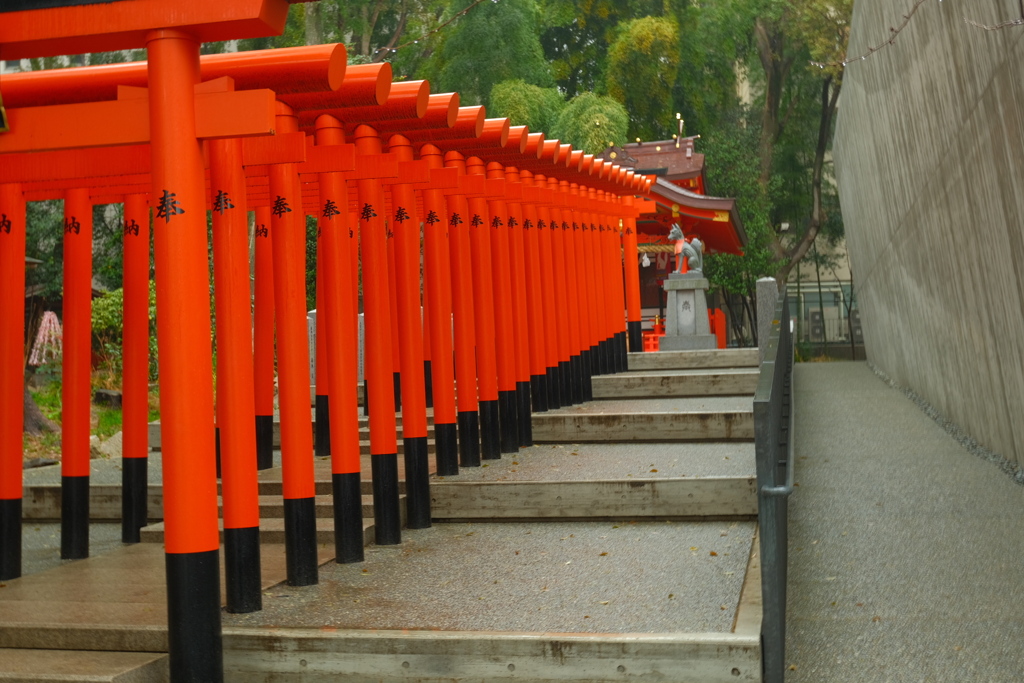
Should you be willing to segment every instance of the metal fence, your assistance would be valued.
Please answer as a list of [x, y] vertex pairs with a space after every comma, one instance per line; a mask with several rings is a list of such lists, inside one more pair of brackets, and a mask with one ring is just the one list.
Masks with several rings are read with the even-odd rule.
[[768, 345], [760, 369], [760, 374], [754, 400], [755, 442], [763, 612], [761, 632], [763, 671], [764, 683], [783, 683], [785, 674], [785, 639], [788, 551], [788, 498], [793, 489], [793, 429], [792, 390], [793, 344], [787, 292], [783, 292], [775, 308]]

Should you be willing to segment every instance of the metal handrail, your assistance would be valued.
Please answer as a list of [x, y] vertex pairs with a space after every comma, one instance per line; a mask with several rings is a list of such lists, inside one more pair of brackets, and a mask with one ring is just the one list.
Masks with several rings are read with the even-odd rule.
[[793, 492], [795, 471], [794, 462], [795, 441], [794, 437], [795, 417], [795, 412], [792, 408], [792, 395], [790, 394], [789, 399], [790, 403], [789, 407], [789, 417], [786, 437], [787, 447], [787, 468], [786, 483], [781, 486], [763, 486], [759, 489], [763, 495], [787, 497]]
[[762, 618], [761, 633], [763, 680], [767, 683], [783, 683], [785, 675], [786, 599], [788, 566], [788, 498], [793, 491], [795, 470], [793, 452], [794, 442], [793, 435], [795, 415], [792, 403], [793, 342], [789, 319], [789, 303], [787, 294], [784, 290], [776, 303], [754, 398], [755, 452], [758, 486], [758, 518], [760, 542], [762, 590]]

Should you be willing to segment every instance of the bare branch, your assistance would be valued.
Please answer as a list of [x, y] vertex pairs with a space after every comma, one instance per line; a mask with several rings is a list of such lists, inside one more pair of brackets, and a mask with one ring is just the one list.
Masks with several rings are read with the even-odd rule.
[[889, 27], [890, 36], [887, 40], [875, 46], [871, 47], [864, 53], [858, 56], [852, 57], [848, 57], [841, 62], [819, 62], [811, 61], [810, 64], [819, 68], [834, 67], [844, 67], [853, 62], [863, 60], [874, 53], [886, 47], [893, 45], [898, 35], [909, 23], [911, 19], [925, 0], [917, 0], [909, 12], [903, 16], [903, 21], [896, 27]]

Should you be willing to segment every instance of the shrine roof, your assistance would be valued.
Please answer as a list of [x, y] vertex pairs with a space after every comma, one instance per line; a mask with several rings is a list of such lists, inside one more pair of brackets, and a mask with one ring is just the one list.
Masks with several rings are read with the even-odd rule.
[[660, 225], [659, 231], [667, 232], [672, 223], [680, 223], [686, 235], [697, 234], [705, 244], [708, 251], [741, 254], [747, 243], [747, 237], [737, 210], [735, 199], [715, 197], [694, 193], [659, 177], [652, 184], [649, 193], [651, 204], [641, 205], [642, 213], [638, 221], [646, 231], [653, 225]]

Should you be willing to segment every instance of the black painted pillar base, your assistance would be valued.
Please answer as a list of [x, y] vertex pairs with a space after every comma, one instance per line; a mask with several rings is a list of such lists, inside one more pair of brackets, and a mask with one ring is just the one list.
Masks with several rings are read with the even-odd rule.
[[558, 371], [559, 385], [558, 389], [559, 401], [562, 406], [566, 406], [573, 405], [571, 390], [570, 386], [571, 382], [571, 376], [568, 361], [559, 361], [558, 366]]
[[606, 375], [612, 373], [612, 364], [611, 349], [609, 339], [605, 339], [599, 343], [600, 353], [599, 362], [599, 366], [601, 370], [601, 374]]
[[315, 496], [305, 498], [285, 498], [283, 502], [287, 577], [287, 584], [294, 586], [314, 585], [318, 583], [318, 569]]
[[531, 382], [518, 382], [516, 391], [519, 433], [519, 445], [523, 447], [533, 446], [532, 429], [531, 390]]
[[396, 412], [401, 410], [401, 377], [400, 372], [394, 372], [393, 375], [394, 397], [395, 408]]
[[548, 403], [548, 410], [558, 409], [563, 405], [560, 399], [559, 390], [559, 379], [557, 367], [548, 367], [545, 373]]
[[453, 476], [459, 474], [459, 456], [457, 432], [457, 427], [456, 423], [442, 424], [435, 423], [434, 428], [436, 470], [438, 476]]
[[481, 443], [481, 459], [485, 460], [492, 459], [499, 459], [501, 455], [501, 436], [499, 420], [499, 400], [490, 400], [488, 401], [479, 401], [478, 408], [479, 412]]
[[617, 347], [617, 363], [616, 367], [618, 372], [624, 372], [628, 370], [628, 353], [626, 331], [621, 331], [616, 333]]
[[122, 458], [122, 543], [140, 543], [140, 529], [148, 524], [148, 457], [139, 458]]
[[424, 360], [424, 375], [426, 408], [433, 408], [433, 400], [432, 367], [430, 360]]
[[589, 372], [591, 376], [596, 376], [601, 374], [600, 370], [598, 357], [599, 351], [599, 345], [594, 345], [590, 346], [584, 353], [585, 358], [588, 362]]
[[644, 352], [642, 329], [642, 323], [639, 321], [627, 321], [627, 327], [629, 352]]
[[168, 644], [170, 680], [177, 682], [200, 682], [221, 683], [223, 679], [223, 659], [221, 627], [219, 549], [195, 553], [166, 553], [165, 558], [168, 609]]
[[581, 352], [582, 363], [581, 364], [583, 400], [586, 402], [593, 400], [592, 378], [592, 361], [590, 349], [586, 349]]
[[262, 610], [262, 600], [260, 542], [260, 530], [258, 526], [243, 528], [224, 528], [226, 610], [230, 613], [247, 613]]
[[481, 448], [479, 414], [475, 411], [464, 411], [457, 414], [459, 450], [459, 461], [461, 467], [479, 467], [481, 463]]
[[582, 359], [578, 354], [570, 357], [569, 365], [570, 375], [570, 387], [573, 403], [578, 404], [583, 402], [582, 374]]
[[429, 467], [427, 437], [409, 437], [403, 440], [406, 487], [406, 509], [407, 513], [406, 526], [410, 529], [422, 529], [431, 527], [431, 508], [429, 478]]
[[333, 474], [332, 479], [333, 506], [334, 510], [335, 561], [342, 564], [360, 562], [364, 561], [364, 543], [361, 477], [360, 472]]
[[375, 541], [376, 545], [393, 545], [401, 542], [401, 523], [399, 499], [399, 486], [397, 462], [397, 454], [371, 454], [372, 489], [373, 493]]
[[546, 412], [548, 409], [548, 397], [547, 376], [543, 375], [530, 375], [531, 398], [532, 406], [534, 412]]
[[515, 390], [499, 391], [498, 401], [499, 417], [499, 423], [501, 434], [500, 449], [501, 453], [514, 453], [519, 451], [519, 427], [517, 398]]
[[314, 430], [314, 452], [316, 456], [322, 457], [329, 456], [331, 452], [330, 435], [329, 406], [329, 395], [316, 394], [315, 399]]
[[0, 500], [0, 581], [21, 577], [22, 571], [22, 498]]
[[83, 559], [89, 556], [89, 476], [71, 477], [64, 476], [62, 480], [61, 489], [62, 496], [61, 519], [61, 559]]
[[256, 421], [256, 444], [257, 470], [263, 470], [273, 467], [273, 415], [257, 415], [255, 419]]

